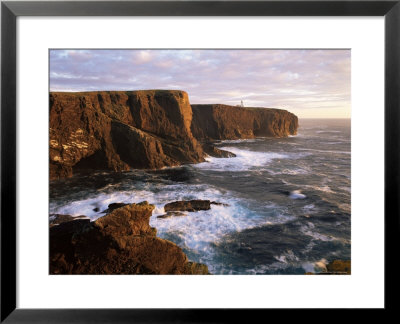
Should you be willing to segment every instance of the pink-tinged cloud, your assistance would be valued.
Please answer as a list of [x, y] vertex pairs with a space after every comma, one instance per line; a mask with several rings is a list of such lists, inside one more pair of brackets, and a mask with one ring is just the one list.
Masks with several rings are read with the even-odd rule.
[[243, 99], [245, 106], [271, 107], [282, 108], [295, 112], [301, 117], [350, 117], [350, 90], [351, 56], [350, 50], [50, 50], [50, 91], [86, 91], [109, 90], [166, 89], [178, 89], [188, 91], [191, 103], [220, 103], [236, 105]]

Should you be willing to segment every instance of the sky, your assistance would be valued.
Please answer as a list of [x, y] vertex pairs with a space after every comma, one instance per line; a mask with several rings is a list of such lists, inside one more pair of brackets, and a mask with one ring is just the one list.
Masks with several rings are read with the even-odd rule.
[[300, 118], [351, 118], [351, 50], [50, 50], [50, 91], [84, 91], [166, 89], [185, 90], [189, 95], [189, 99], [192, 104], [210, 104], [215, 103], [231, 105], [238, 105], [242, 100], [245, 107], [265, 107], [285, 109], [295, 114]]

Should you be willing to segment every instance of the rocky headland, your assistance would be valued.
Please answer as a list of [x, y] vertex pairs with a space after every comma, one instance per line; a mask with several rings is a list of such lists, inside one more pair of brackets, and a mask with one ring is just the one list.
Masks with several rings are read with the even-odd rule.
[[100, 170], [123, 171], [133, 169], [156, 169], [190, 163], [203, 162], [206, 155], [221, 157], [235, 156], [232, 153], [220, 150], [212, 145], [212, 141], [225, 139], [252, 138], [259, 136], [283, 137], [296, 134], [298, 123], [297, 117], [288, 111], [268, 108], [248, 108], [220, 105], [190, 105], [188, 94], [184, 91], [172, 90], [144, 90], [132, 91], [80, 92], [81, 93], [54, 92], [50, 93], [50, 180], [72, 176], [76, 172], [87, 170]]
[[196, 139], [203, 141], [246, 139], [258, 137], [284, 137], [297, 134], [298, 122], [297, 116], [285, 110], [269, 108], [253, 108], [223, 105], [221, 104], [209, 104], [205, 105], [192, 105], [193, 119], [191, 126], [192, 133]]
[[149, 222], [154, 206], [145, 202], [137, 204], [130, 204], [114, 209], [108, 214], [93, 221], [79, 217], [72, 221], [68, 216], [62, 217], [58, 216], [58, 222], [50, 228], [50, 274], [208, 274], [208, 269], [206, 265], [190, 262], [180, 247], [169, 241], [157, 237], [155, 228], [150, 227]]

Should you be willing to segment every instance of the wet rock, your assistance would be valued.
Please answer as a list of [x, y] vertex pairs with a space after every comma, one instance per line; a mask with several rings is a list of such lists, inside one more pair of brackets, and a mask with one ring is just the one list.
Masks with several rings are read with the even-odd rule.
[[[193, 212], [203, 210], [207, 210], [211, 209], [211, 205], [214, 204], [214, 205], [229, 206], [228, 204], [221, 203], [213, 201], [207, 200], [191, 200], [187, 201], [177, 201], [169, 203], [164, 206], [164, 209], [167, 213], [166, 214], [168, 218], [168, 212], [175, 212], [182, 211]], [[185, 216], [183, 215], [176, 215], [179, 216]], [[162, 218], [166, 218], [164, 217], [159, 217]]]
[[171, 211], [186, 211], [191, 212], [203, 210], [208, 210], [211, 208], [211, 204], [210, 200], [192, 200], [188, 201], [177, 201], [169, 203], [164, 206], [164, 209], [166, 212]]
[[187, 214], [182, 212], [174, 211], [170, 211], [165, 214], [157, 216], [157, 218], [161, 219], [173, 217], [179, 216], [177, 217], [183, 216], [187, 216]]
[[80, 219], [90, 219], [86, 216], [82, 215], [76, 216], [61, 214], [50, 214], [49, 223], [50, 223], [50, 227], [58, 225], [63, 223], [72, 221]]
[[116, 209], [123, 207], [129, 204], [126, 203], [113, 203], [109, 204], [107, 209], [101, 212], [104, 213], [109, 213]]
[[63, 223], [50, 229], [50, 274], [197, 274], [205, 272], [206, 266], [189, 263], [186, 255], [176, 244], [156, 237], [156, 230], [149, 225], [149, 220], [155, 206], [144, 203], [127, 205], [114, 210], [106, 216], [100, 218], [93, 222], [87, 219], [81, 219]]
[[227, 158], [236, 157], [236, 155], [234, 153], [224, 150], [219, 149], [211, 144], [203, 144], [203, 148], [204, 152], [210, 156], [220, 158]]
[[213, 201], [209, 203], [211, 204], [221, 206], [228, 207], [229, 205], [230, 204], [222, 203]]

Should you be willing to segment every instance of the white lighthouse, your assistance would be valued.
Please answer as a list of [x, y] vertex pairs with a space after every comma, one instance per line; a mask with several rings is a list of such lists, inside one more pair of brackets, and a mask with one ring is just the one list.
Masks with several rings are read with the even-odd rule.
[[241, 102], [239, 105], [235, 105], [238, 107], [244, 107], [244, 104], [242, 99]]

